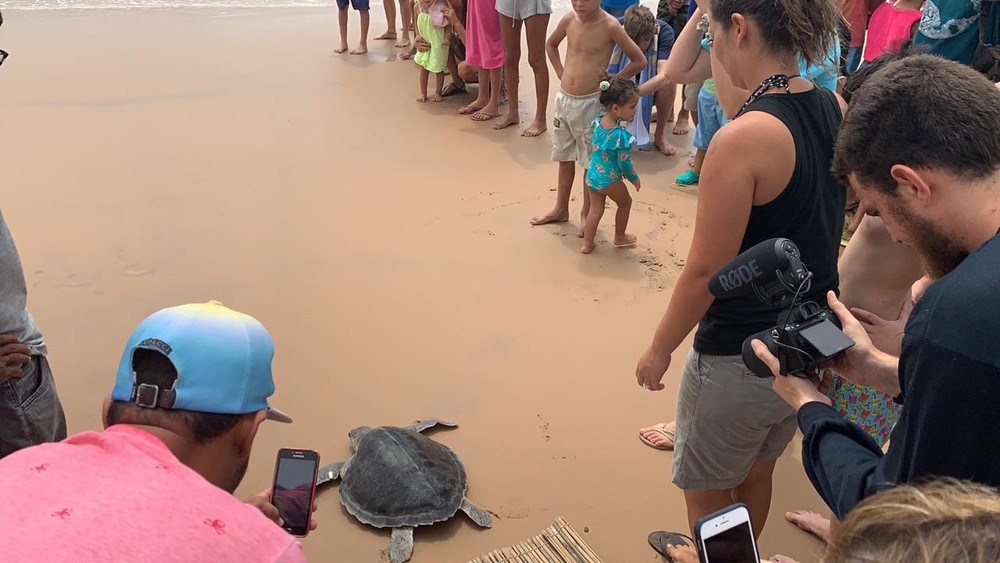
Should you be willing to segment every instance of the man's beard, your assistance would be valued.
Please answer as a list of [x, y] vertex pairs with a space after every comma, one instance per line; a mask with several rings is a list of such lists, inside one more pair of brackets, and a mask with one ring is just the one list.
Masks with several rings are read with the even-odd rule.
[[932, 279], [937, 280], [954, 270], [963, 261], [968, 257], [969, 252], [963, 248], [955, 241], [951, 239], [939, 228], [925, 219], [909, 213], [901, 206], [894, 206], [894, 213], [910, 232], [911, 246], [915, 249], [926, 272]]
[[246, 458], [236, 470], [231, 480], [223, 489], [232, 494], [238, 487], [247, 472], [249, 463], [249, 458]]

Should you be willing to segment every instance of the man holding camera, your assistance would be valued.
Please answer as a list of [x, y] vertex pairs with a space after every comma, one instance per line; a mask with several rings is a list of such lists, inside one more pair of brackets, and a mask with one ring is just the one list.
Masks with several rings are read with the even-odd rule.
[[825, 394], [809, 379], [780, 375], [778, 361], [759, 340], [753, 343], [755, 353], [775, 374], [773, 389], [798, 411], [798, 423], [804, 434], [803, 460], [808, 476], [837, 517], [843, 518], [861, 499], [891, 486], [933, 476], [951, 476], [1000, 487], [1000, 469], [994, 453], [1000, 449], [1000, 416], [993, 402], [1000, 394], [1000, 292], [996, 276], [1000, 269], [1000, 106], [1000, 92], [980, 74], [960, 64], [927, 55], [915, 55], [893, 63], [872, 76], [856, 95], [839, 130], [833, 170], [854, 188], [867, 212], [881, 217], [893, 238], [916, 249], [934, 282], [914, 308], [905, 330], [899, 359], [875, 348], [859, 321], [830, 293], [828, 303], [856, 344], [827, 366], [851, 380], [891, 394], [904, 407], [886, 455], [864, 431], [840, 417]]

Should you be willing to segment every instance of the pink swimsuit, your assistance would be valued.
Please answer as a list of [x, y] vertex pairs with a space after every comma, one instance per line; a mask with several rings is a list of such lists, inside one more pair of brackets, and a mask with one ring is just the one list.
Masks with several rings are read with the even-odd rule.
[[488, 70], [499, 68], [503, 66], [503, 44], [500, 27], [499, 15], [495, 7], [495, 0], [467, 0], [466, 53], [466, 64]]

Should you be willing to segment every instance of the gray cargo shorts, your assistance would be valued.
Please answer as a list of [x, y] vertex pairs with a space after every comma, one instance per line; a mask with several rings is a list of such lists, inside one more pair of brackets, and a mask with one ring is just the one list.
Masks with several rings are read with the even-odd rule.
[[683, 490], [723, 490], [735, 488], [745, 480], [754, 462], [777, 460], [797, 431], [795, 411], [773, 391], [771, 378], [759, 378], [747, 369], [740, 356], [711, 356], [698, 353], [693, 350], [689, 354], [684, 368], [678, 396], [676, 440], [673, 469], [673, 483]]
[[13, 378], [0, 383], [0, 458], [23, 448], [43, 443], [64, 440], [67, 435], [65, 415], [57, 394], [52, 374], [47, 359], [43, 356], [32, 356], [32, 361], [23, 367], [23, 377]]

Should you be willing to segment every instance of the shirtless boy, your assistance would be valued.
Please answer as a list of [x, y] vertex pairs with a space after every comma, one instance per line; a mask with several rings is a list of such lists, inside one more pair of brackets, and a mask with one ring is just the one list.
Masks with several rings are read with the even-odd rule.
[[[573, 11], [564, 16], [546, 42], [546, 51], [562, 87], [555, 100], [552, 159], [559, 163], [556, 205], [551, 212], [531, 219], [533, 225], [568, 221], [570, 196], [575, 179], [575, 163], [585, 168], [589, 165], [594, 120], [601, 114], [599, 82], [602, 69], [606, 69], [615, 45], [619, 46], [632, 62], [617, 75], [624, 78], [634, 77], [646, 66], [646, 59], [639, 47], [629, 38], [621, 24], [600, 8], [600, 0], [573, 0]], [[589, 198], [584, 197], [583, 202], [580, 236], [589, 210]], [[558, 48], [565, 38], [568, 42], [565, 68]]]

